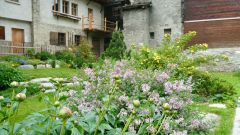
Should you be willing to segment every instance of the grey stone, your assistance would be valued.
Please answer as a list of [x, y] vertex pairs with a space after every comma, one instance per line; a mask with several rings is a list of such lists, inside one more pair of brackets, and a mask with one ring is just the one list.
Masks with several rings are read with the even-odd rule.
[[48, 78], [37, 78], [30, 81], [32, 83], [40, 83], [49, 82], [51, 78], [50, 77]]
[[20, 69], [34, 69], [34, 66], [32, 65], [21, 65], [17, 68]]
[[45, 88], [55, 88], [55, 85], [52, 83], [48, 82], [46, 83], [41, 83], [40, 85]]
[[46, 64], [46, 68], [52, 68], [52, 65], [48, 64]]
[[42, 65], [37, 65], [37, 69], [45, 69], [46, 67], [46, 65], [44, 65], [40, 64]]
[[225, 104], [209, 104], [209, 107], [215, 108], [226, 109], [227, 108]]
[[56, 89], [49, 89], [51, 90], [47, 90], [43, 93], [52, 93], [56, 92]]

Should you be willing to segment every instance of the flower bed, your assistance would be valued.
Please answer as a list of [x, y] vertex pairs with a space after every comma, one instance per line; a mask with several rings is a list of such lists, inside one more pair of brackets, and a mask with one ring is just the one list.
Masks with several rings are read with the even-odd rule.
[[[185, 80], [177, 80], [172, 77], [172, 72], [175, 67], [169, 68], [165, 71], [144, 69], [140, 70], [133, 67], [131, 61], [119, 61], [114, 64], [109, 61], [105, 61], [104, 64], [93, 69], [89, 68], [85, 69], [85, 76], [78, 77], [74, 77], [72, 81], [79, 82], [78, 90], [70, 90], [62, 85], [61, 81], [53, 81], [58, 88], [54, 98], [54, 102], [51, 102], [45, 93], [40, 94], [43, 100], [49, 105], [48, 109], [40, 113], [35, 113], [31, 115], [25, 120], [19, 123], [6, 121], [10, 117], [14, 117], [15, 111], [11, 112], [9, 108], [3, 107], [7, 115], [10, 111], [12, 115], [7, 116], [0, 128], [1, 132], [7, 134], [11, 131], [15, 134], [17, 133], [22, 134], [26, 133], [39, 134], [105, 134], [113, 135], [134, 134], [144, 135], [147, 134], [167, 134], [178, 135], [207, 133], [213, 126], [214, 121], [210, 121], [204, 118], [204, 114], [193, 111], [189, 107], [192, 103], [192, 88], [191, 77]], [[13, 105], [21, 102], [12, 98], [12, 100], [6, 99], [1, 100], [3, 106]], [[12, 131], [11, 127], [15, 127], [10, 125], [14, 125], [19, 128]]]

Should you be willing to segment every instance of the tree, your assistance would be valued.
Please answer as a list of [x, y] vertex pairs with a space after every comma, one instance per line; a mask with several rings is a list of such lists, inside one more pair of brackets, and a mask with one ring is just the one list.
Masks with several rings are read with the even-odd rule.
[[117, 31], [115, 32], [113, 32], [111, 41], [110, 42], [109, 46], [103, 54], [102, 57], [105, 58], [112, 58], [118, 60], [123, 59], [126, 53], [127, 48], [125, 43], [124, 41], [124, 37], [122, 33], [123, 32]]

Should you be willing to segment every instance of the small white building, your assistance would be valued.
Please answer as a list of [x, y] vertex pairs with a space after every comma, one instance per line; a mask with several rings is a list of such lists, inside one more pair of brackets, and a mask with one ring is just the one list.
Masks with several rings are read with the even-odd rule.
[[24, 53], [25, 49], [28, 48], [33, 47], [37, 50], [46, 50], [52, 52], [64, 49], [69, 46], [79, 44], [80, 40], [83, 38], [87, 39], [89, 42], [93, 44], [93, 51], [98, 57], [104, 49], [104, 39], [109, 36], [116, 26], [117, 25], [111, 25], [104, 16], [104, 0], [0, 0], [0, 44], [1, 48], [0, 53], [8, 54], [15, 53]]

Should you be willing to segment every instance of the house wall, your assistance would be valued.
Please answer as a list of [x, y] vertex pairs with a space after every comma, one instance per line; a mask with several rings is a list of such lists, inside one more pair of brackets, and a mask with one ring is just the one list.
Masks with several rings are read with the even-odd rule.
[[149, 8], [145, 8], [147, 9], [139, 9], [124, 11], [123, 19], [124, 21], [124, 29], [123, 33], [125, 38], [124, 39], [127, 44], [127, 45], [138, 44], [144, 44], [148, 45], [149, 43]]
[[[71, 44], [68, 39], [72, 39], [74, 41], [74, 37], [72, 38], [72, 36], [76, 35], [80, 35], [87, 38], [91, 44], [92, 42], [91, 37], [86, 37], [92, 35], [87, 33], [82, 30], [82, 20], [75, 20], [68, 18], [54, 16], [53, 12], [52, 11], [52, 7], [54, 4], [54, 0], [33, 0], [33, 22], [34, 44], [35, 46], [39, 46], [50, 45], [50, 32], [57, 32], [66, 33], [66, 46], [72, 45]], [[78, 16], [82, 18], [82, 16], [88, 17], [88, 8], [94, 9], [93, 10], [93, 19], [94, 23], [93, 27], [96, 28], [104, 25], [104, 8], [99, 4], [94, 2], [90, 2], [87, 0], [69, 0], [69, 4], [74, 3], [78, 4]], [[100, 45], [102, 46], [100, 47], [104, 47], [104, 43]], [[61, 7], [60, 10], [61, 12]], [[71, 9], [70, 12], [71, 14]]]
[[202, 43], [208, 43], [210, 48], [220, 48], [239, 47], [240, 45], [240, 40], [238, 35], [240, 35], [240, 1], [236, 0], [209, 0], [205, 1], [197, 0], [185, 0], [184, 21], [184, 31], [186, 32], [191, 31], [195, 31], [198, 33], [196, 39], [195, 37], [191, 44]]
[[13, 28], [22, 29], [24, 30], [24, 42], [31, 42], [31, 37], [32, 39], [31, 34], [32, 36], [31, 26], [31, 22], [27, 22], [16, 20], [9, 19], [3, 18], [0, 17], [0, 26], [4, 26], [5, 28], [5, 41], [12, 41], [12, 30]]
[[5, 18], [13, 19], [18, 20], [27, 21], [31, 22], [32, 20], [32, 0], [19, 0], [19, 3], [10, 2], [9, 0], [0, 0], [0, 17]]
[[[182, 0], [152, 0], [152, 7], [150, 7], [146, 9], [135, 9], [124, 11], [123, 17], [124, 25], [124, 33], [126, 44], [128, 45], [141, 43], [146, 44], [150, 44], [152, 47], [159, 46], [159, 45], [161, 41], [164, 36], [164, 29], [171, 29], [172, 37], [173, 38], [180, 36], [183, 32], [182, 13], [183, 15], [182, 8]], [[141, 1], [136, 1], [132, 4], [135, 4], [139, 2], [149, 2], [149, 0], [139, 0]], [[150, 38], [150, 32], [154, 34], [154, 38]]]

